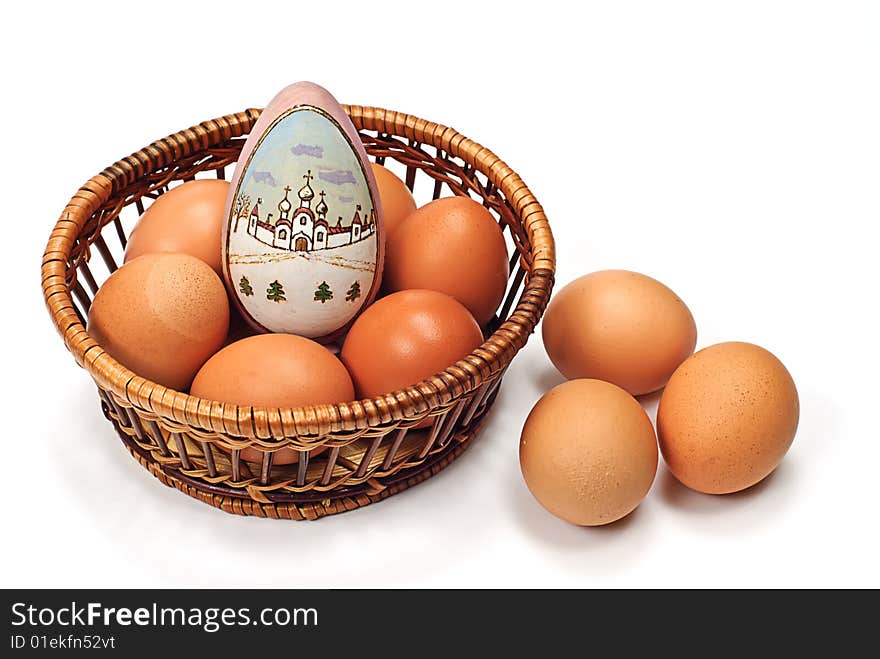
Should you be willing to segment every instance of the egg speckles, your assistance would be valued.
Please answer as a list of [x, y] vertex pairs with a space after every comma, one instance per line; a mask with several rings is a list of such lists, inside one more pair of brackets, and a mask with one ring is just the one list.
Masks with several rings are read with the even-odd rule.
[[128, 262], [112, 274], [97, 293], [89, 311], [88, 331], [107, 352], [125, 366], [141, 376], [171, 388], [185, 391], [199, 367], [224, 343], [229, 325], [229, 308], [226, 292], [218, 276], [206, 263], [190, 255], [157, 253], [143, 255]]
[[690, 488], [706, 493], [721, 494], [742, 490], [762, 480], [776, 468], [788, 450], [795, 436], [799, 415], [799, 401], [795, 384], [783, 364], [770, 352], [749, 343], [732, 342], [714, 345], [696, 353], [682, 364], [672, 377], [661, 398], [657, 419], [659, 440], [663, 457], [675, 477]]
[[520, 445], [520, 461], [523, 476], [530, 491], [542, 506], [555, 516], [576, 525], [591, 526], [608, 524], [625, 516], [638, 506], [649, 490], [655, 476], [658, 458], [656, 437], [649, 418], [636, 400], [621, 388], [599, 380], [581, 379], [567, 382], [552, 389], [534, 407], [523, 428]]

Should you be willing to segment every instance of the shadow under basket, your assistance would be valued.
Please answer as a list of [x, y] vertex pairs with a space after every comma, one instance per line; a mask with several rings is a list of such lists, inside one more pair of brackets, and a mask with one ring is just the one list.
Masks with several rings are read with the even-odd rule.
[[[314, 519], [377, 502], [432, 476], [456, 459], [473, 441], [496, 396], [506, 368], [533, 331], [549, 299], [553, 283], [555, 264], [553, 240], [543, 209], [516, 173], [488, 150], [447, 127], [398, 112], [369, 107], [345, 106], [371, 158], [399, 174], [421, 202], [451, 194], [468, 196], [484, 204], [499, 222], [511, 255], [508, 291], [479, 348], [457, 363], [411, 387], [373, 399], [298, 408], [254, 408], [198, 399], [142, 378], [113, 359], [86, 331], [85, 318], [98, 287], [122, 262], [128, 233], [150, 203], [176, 185], [197, 178], [227, 178], [260, 111], [253, 109], [207, 121], [156, 142], [119, 161], [85, 183], [65, 207], [49, 239], [42, 261], [42, 287], [49, 312], [70, 353], [97, 383], [102, 410], [134, 457], [161, 482], [229, 513], [291, 519]], [[273, 466], [272, 455], [282, 447], [300, 451], [298, 463]], [[245, 447], [263, 451], [262, 463], [246, 462], [239, 457]], [[429, 416], [428, 427], [415, 428]]]

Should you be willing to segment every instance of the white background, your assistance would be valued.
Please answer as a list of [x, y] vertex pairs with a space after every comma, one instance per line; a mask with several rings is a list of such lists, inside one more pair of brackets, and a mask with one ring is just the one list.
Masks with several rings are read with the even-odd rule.
[[[2, 586], [503, 586], [880, 586], [878, 514], [880, 439], [876, 414], [878, 371], [878, 223], [880, 219], [880, 16], [876, 2], [580, 2], [577, 16], [563, 10], [573, 3], [352, 3], [182, 3], [24, 3], [5, 10], [2, 186], [4, 203], [3, 442], [4, 541], [0, 545]], [[610, 527], [584, 530], [553, 519], [532, 500], [520, 477], [517, 450], [520, 427], [533, 402], [560, 379], [548, 362], [538, 333], [514, 361], [481, 439], [457, 463], [426, 483], [377, 505], [311, 524], [244, 518], [224, 514], [161, 485], [130, 458], [100, 413], [93, 384], [65, 350], [44, 308], [39, 287], [39, 258], [57, 215], [80, 184], [109, 163], [171, 132], [217, 115], [265, 103], [282, 85], [302, 79], [317, 80], [344, 102], [386, 106], [445, 123], [488, 146], [520, 173], [543, 204], [557, 238], [559, 283], [608, 266], [638, 270], [666, 282], [688, 303], [698, 322], [700, 347], [724, 340], [748, 340], [769, 348], [789, 367], [801, 393], [802, 423], [791, 451], [774, 476], [746, 493], [721, 498], [696, 494], [675, 483], [661, 464], [653, 489], [637, 513]]]

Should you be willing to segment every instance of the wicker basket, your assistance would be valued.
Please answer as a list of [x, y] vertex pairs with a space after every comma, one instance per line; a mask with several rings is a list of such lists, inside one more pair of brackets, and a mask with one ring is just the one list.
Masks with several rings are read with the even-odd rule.
[[[313, 519], [377, 502], [433, 475], [456, 458], [471, 443], [493, 401], [505, 369], [533, 331], [550, 297], [555, 268], [553, 240], [544, 212], [518, 175], [488, 150], [447, 127], [393, 111], [369, 107], [345, 106], [369, 153], [380, 164], [391, 158], [405, 166], [408, 187], [432, 185], [434, 199], [443, 194], [469, 195], [483, 202], [500, 222], [512, 254], [508, 292], [482, 346], [446, 370], [408, 388], [373, 399], [293, 409], [250, 408], [198, 399], [143, 379], [114, 360], [86, 332], [84, 319], [97, 286], [121, 263], [127, 232], [148, 204], [178, 182], [206, 176], [226, 177], [260, 112], [253, 109], [204, 122], [156, 142], [115, 163], [85, 183], [66, 206], [49, 239], [42, 263], [42, 287], [51, 317], [76, 362], [90, 373], [98, 387], [102, 410], [134, 457], [163, 483], [230, 513], [289, 519]], [[299, 462], [292, 465], [272, 465], [273, 451], [286, 447], [300, 450]], [[240, 450], [249, 446], [265, 451], [261, 465], [240, 460]], [[412, 428], [427, 416], [433, 417], [428, 429]], [[310, 459], [308, 451], [320, 446], [330, 449]], [[94, 248], [102, 259], [91, 260]]]

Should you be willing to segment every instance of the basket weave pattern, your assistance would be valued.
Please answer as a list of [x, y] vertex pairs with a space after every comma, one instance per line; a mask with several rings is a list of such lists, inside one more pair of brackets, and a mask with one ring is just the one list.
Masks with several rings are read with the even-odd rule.
[[[119, 266], [127, 239], [124, 216], [144, 213], [146, 206], [178, 182], [211, 176], [225, 178], [260, 112], [254, 109], [210, 120], [158, 141], [110, 166], [84, 184], [66, 206], [49, 239], [42, 261], [42, 286], [48, 310], [70, 353], [97, 383], [102, 409], [134, 457], [163, 483], [231, 513], [306, 520], [349, 510], [386, 498], [434, 474], [455, 459], [473, 440], [495, 397], [505, 369], [533, 331], [550, 297], [555, 267], [553, 239], [542, 208], [516, 173], [488, 150], [447, 127], [393, 111], [369, 107], [345, 106], [370, 156], [381, 164], [390, 158], [405, 165], [407, 186], [431, 185], [433, 199], [447, 191], [481, 201], [499, 221], [512, 255], [508, 291], [482, 346], [446, 370], [408, 388], [372, 399], [291, 409], [255, 408], [199, 399], [146, 380], [115, 361], [86, 333], [85, 318], [99, 283]], [[287, 446], [300, 451], [298, 464], [272, 465], [273, 452]], [[240, 460], [240, 450], [249, 446], [265, 451], [261, 464]], [[427, 429], [412, 429], [428, 415], [433, 420]], [[319, 446], [329, 449], [311, 459], [308, 451]], [[94, 250], [101, 261], [90, 261]]]

